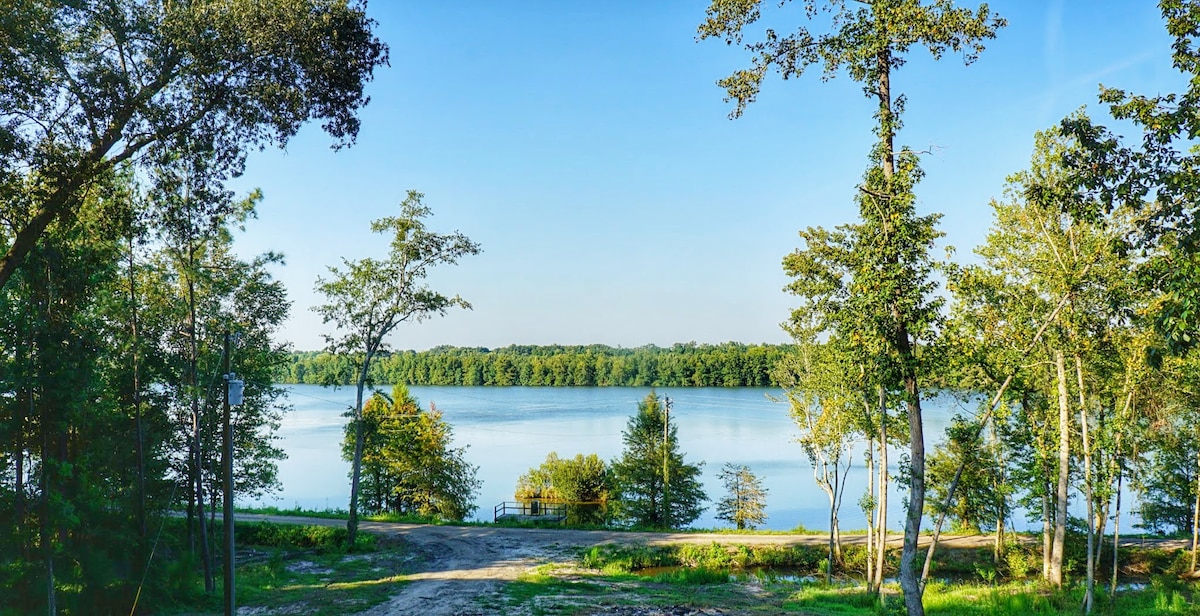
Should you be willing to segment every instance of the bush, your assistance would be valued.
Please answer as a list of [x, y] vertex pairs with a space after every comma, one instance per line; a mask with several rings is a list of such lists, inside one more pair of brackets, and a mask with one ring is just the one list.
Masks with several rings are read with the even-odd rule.
[[[245, 545], [252, 545], [266, 547], [281, 547], [305, 549], [313, 549], [323, 553], [345, 550], [348, 533], [344, 526], [290, 525], [283, 525], [267, 522], [238, 524], [235, 529], [235, 542]], [[358, 551], [370, 550], [374, 548], [374, 536], [364, 533], [359, 533], [354, 549]]]
[[678, 553], [674, 548], [639, 546], [620, 546], [612, 544], [605, 544], [590, 548], [584, 552], [580, 563], [585, 567], [599, 570], [609, 574], [629, 573], [641, 569], [653, 567], [680, 565]]
[[1019, 580], [1025, 579], [1031, 571], [1037, 568], [1040, 563], [1040, 557], [1022, 546], [1014, 542], [1007, 543], [1005, 554], [1005, 561], [1010, 579]]

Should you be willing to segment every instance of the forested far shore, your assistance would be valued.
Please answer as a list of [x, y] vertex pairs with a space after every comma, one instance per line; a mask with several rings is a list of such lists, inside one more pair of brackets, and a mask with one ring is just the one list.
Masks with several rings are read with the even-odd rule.
[[[375, 359], [370, 366], [369, 378], [377, 384], [402, 384], [424, 386], [612, 386], [693, 387], [765, 387], [777, 385], [772, 373], [773, 367], [792, 349], [791, 345], [725, 343], [713, 345], [692, 343], [661, 347], [649, 345], [634, 348], [611, 347], [604, 345], [514, 345], [496, 349], [441, 346], [424, 351], [396, 351]], [[354, 382], [356, 364], [351, 357], [337, 356], [323, 351], [293, 352], [289, 362], [281, 366], [276, 375], [276, 382], [288, 384], [350, 385]]]

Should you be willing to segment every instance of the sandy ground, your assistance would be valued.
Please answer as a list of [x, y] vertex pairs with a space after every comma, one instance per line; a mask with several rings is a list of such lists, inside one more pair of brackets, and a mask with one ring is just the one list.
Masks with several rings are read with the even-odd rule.
[[[701, 544], [780, 545], [826, 545], [827, 536], [813, 535], [718, 534], [696, 533], [656, 533], [510, 528], [483, 526], [440, 526], [362, 521], [359, 530], [402, 538], [416, 557], [411, 563], [416, 571], [403, 572], [409, 581], [389, 602], [365, 612], [362, 616], [384, 616], [418, 614], [425, 616], [482, 616], [491, 612], [479, 607], [478, 600], [496, 595], [503, 584], [542, 564], [573, 562], [577, 548], [609, 543], [659, 545], [689, 543]], [[342, 526], [346, 521], [315, 518], [238, 514], [239, 521], [269, 521], [274, 523]], [[991, 546], [990, 535], [943, 537], [938, 548], [966, 548]], [[865, 535], [844, 535], [843, 544], [865, 543]], [[1186, 542], [1154, 540], [1158, 547], [1183, 547]], [[888, 545], [899, 546], [903, 536], [892, 534]], [[1136, 539], [1129, 544], [1143, 543]]]

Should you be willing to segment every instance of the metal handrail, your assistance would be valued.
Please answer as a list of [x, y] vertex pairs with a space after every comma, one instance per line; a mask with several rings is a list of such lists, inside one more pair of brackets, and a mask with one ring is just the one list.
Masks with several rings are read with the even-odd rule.
[[556, 516], [566, 516], [566, 503], [557, 502], [549, 502], [540, 500], [512, 502], [506, 501], [494, 506], [494, 522], [502, 516], [511, 515], [517, 515], [529, 517]]

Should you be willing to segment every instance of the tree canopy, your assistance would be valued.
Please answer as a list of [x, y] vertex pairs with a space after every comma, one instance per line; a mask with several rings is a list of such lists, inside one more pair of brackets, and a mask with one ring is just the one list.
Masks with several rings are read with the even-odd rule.
[[357, 433], [361, 426], [363, 435], [362, 464], [362, 486], [365, 510], [372, 513], [391, 512], [450, 520], [463, 520], [476, 508], [474, 501], [481, 483], [476, 476], [479, 468], [465, 461], [465, 447], [451, 447], [452, 429], [435, 407], [425, 411], [404, 386], [395, 386], [389, 396], [376, 391], [364, 406], [361, 420], [348, 423], [345, 428], [342, 449], [343, 458], [351, 462], [355, 454]]
[[4, 286], [52, 222], [79, 211], [87, 192], [103, 174], [123, 163], [157, 159], [181, 150], [211, 151], [212, 172], [221, 179], [240, 174], [247, 148], [285, 144], [308, 120], [318, 120], [339, 147], [353, 143], [360, 125], [356, 113], [369, 100], [363, 89], [377, 66], [387, 62], [387, 47], [373, 35], [374, 22], [365, 16], [365, 3], [346, 0], [195, 0], [181, 3], [152, 0], [87, 1], [75, 2], [7, 2], [0, 24], [4, 47], [0, 57], [0, 194], [7, 200], [18, 196], [29, 212], [4, 240], [5, 252], [0, 259], [0, 287]]

